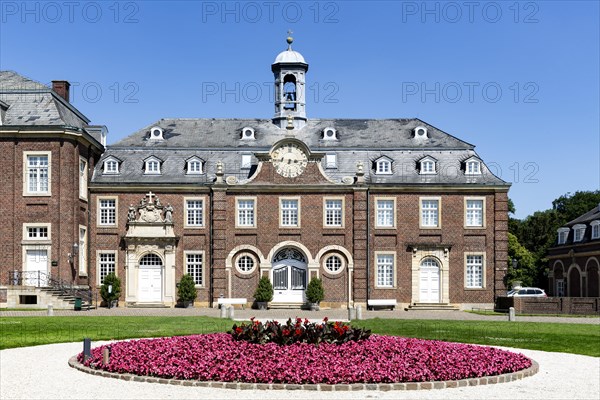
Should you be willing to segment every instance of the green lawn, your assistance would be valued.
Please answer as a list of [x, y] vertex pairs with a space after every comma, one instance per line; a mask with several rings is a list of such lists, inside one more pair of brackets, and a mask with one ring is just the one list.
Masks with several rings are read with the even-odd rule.
[[[378, 334], [393, 335], [469, 343], [486, 344], [546, 351], [572, 353], [600, 357], [600, 326], [591, 324], [528, 323], [524, 322], [489, 321], [404, 320], [392, 319], [371, 319], [353, 322], [355, 325], [367, 328]], [[233, 321], [207, 317], [62, 317], [0, 317], [0, 349], [55, 343], [80, 341], [87, 336], [94, 341], [101, 340], [182, 335], [227, 331], [233, 325]]]

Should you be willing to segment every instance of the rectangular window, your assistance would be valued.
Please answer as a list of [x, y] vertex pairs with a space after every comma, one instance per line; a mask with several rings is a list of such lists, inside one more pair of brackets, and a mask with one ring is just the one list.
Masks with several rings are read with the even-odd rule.
[[483, 255], [466, 255], [466, 288], [483, 288]]
[[255, 199], [237, 199], [237, 226], [242, 227], [255, 227]]
[[559, 230], [558, 235], [558, 244], [565, 244], [567, 240], [569, 230], [568, 228], [565, 230]]
[[395, 201], [392, 199], [376, 199], [376, 228], [391, 228], [395, 226]]
[[252, 160], [251, 155], [247, 154], [243, 154], [242, 156], [241, 163], [241, 168], [244, 169], [250, 169], [252, 164]]
[[199, 199], [192, 200], [186, 200], [185, 206], [186, 208], [186, 226], [194, 226], [196, 227], [203, 226], [203, 200]]
[[280, 199], [280, 220], [281, 226], [288, 227], [299, 227], [299, 201], [296, 199]]
[[556, 296], [559, 297], [564, 297], [565, 295], [565, 283], [564, 279], [558, 279], [556, 282]]
[[79, 254], [79, 276], [87, 276], [87, 270], [88, 272], [87, 263], [87, 228], [80, 225], [79, 228], [79, 246], [78, 250]]
[[482, 199], [466, 199], [466, 227], [483, 227], [484, 225], [483, 221], [484, 203]]
[[116, 199], [99, 199], [99, 225], [104, 226], [112, 226], [116, 225]]
[[99, 284], [102, 284], [107, 275], [112, 273], [116, 273], [116, 254], [111, 252], [112, 253], [99, 253]]
[[439, 200], [435, 199], [421, 199], [421, 227], [439, 227]]
[[26, 182], [27, 192], [31, 194], [47, 194], [50, 192], [49, 187], [49, 155], [27, 155], [26, 161], [27, 171], [26, 169], [27, 183]]
[[592, 224], [592, 239], [596, 239], [600, 238], [600, 224], [596, 223], [594, 224]]
[[335, 154], [326, 154], [326, 168], [337, 168], [337, 155]]
[[340, 199], [325, 199], [325, 226], [330, 227], [343, 227], [343, 201]]
[[581, 241], [582, 239], [584, 230], [582, 229], [574, 229], [574, 241], [577, 242]]
[[88, 173], [87, 162], [84, 158], [80, 157], [79, 164], [79, 197], [83, 199], [87, 199], [87, 191]]
[[46, 227], [27, 227], [27, 238], [30, 239], [48, 239], [48, 228]]
[[200, 286], [203, 285], [203, 253], [186, 253], [186, 273], [192, 277], [196, 285]]
[[378, 254], [377, 257], [377, 287], [388, 287], [390, 288], [394, 286], [394, 256], [391, 254]]

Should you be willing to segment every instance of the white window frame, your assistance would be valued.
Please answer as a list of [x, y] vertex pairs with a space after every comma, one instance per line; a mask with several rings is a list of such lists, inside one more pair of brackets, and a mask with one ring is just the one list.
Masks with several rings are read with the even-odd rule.
[[382, 158], [376, 161], [375, 175], [389, 175], [393, 174], [392, 167], [392, 162], [390, 159], [386, 158]]
[[[486, 257], [485, 253], [477, 252], [465, 252], [464, 255], [464, 285], [465, 289], [480, 289], [478, 290], [486, 289]], [[470, 279], [470, 274], [472, 273], [472, 269], [470, 272], [470, 268], [475, 267], [481, 265], [481, 286], [477, 286], [473, 284], [473, 278]], [[481, 264], [476, 264], [468, 260], [474, 257], [481, 257]]]
[[[375, 287], [379, 289], [396, 289], [396, 252], [378, 251], [374, 252], [375, 262], [375, 272], [374, 276], [375, 282]], [[380, 267], [386, 267], [389, 265], [387, 261], [380, 264], [380, 260], [383, 261], [383, 257], [391, 257], [391, 266], [392, 270], [391, 277], [391, 285], [386, 282], [389, 277], [384, 271], [383, 280], [380, 280]]]
[[[375, 207], [375, 211], [374, 215], [375, 221], [375, 228], [380, 229], [396, 229], [396, 197], [374, 197]], [[391, 216], [391, 225], [381, 222], [385, 222], [380, 218], [380, 213], [383, 217], [383, 213], [387, 214], [391, 210], [388, 208], [380, 208], [380, 202], [392, 203]]]
[[[118, 196], [102, 196], [97, 198], [97, 217], [96, 226], [101, 227], [118, 227]], [[104, 200], [109, 200], [114, 201], [114, 223], [102, 223], [102, 212], [105, 208], [102, 207], [102, 201], [106, 201]]]
[[[236, 270], [241, 274], [245, 275], [249, 275], [255, 272], [259, 264], [257, 257], [253, 254], [249, 252], [242, 252], [235, 257], [234, 263]], [[252, 268], [251, 269], [246, 271], [246, 270], [241, 269], [239, 264], [243, 257], [248, 257], [252, 260], [253, 264]]]
[[[323, 228], [344, 228], [345, 224], [345, 197], [324, 197], [323, 200]], [[328, 208], [328, 202], [334, 202], [332, 201], [339, 202], [340, 206], [339, 210], [336, 208]], [[339, 212], [340, 224], [332, 223], [327, 222], [332, 219], [334, 220], [337, 219], [335, 215], [332, 214], [338, 214], [338, 210]], [[327, 217], [331, 216], [331, 218]]]
[[78, 254], [79, 267], [78, 265], [79, 276], [87, 276], [88, 274], [87, 258], [88, 236], [88, 232], [87, 227], [83, 225], [79, 225], [78, 236], [78, 242], [79, 246], [78, 250]]
[[78, 171], [79, 177], [79, 199], [87, 201], [88, 196], [87, 194], [88, 180], [88, 161], [84, 157], [80, 156], [79, 159]]
[[[37, 243], [42, 242], [47, 243], [51, 242], [51, 223], [23, 223], [23, 241], [30, 242], [35, 242]], [[47, 236], [43, 237], [38, 236], [36, 237], [29, 237], [29, 229], [41, 229], [39, 228], [45, 229]]]
[[[422, 175], [433, 175], [437, 174], [437, 165], [436, 161], [432, 158], [430, 157], [426, 157], [420, 161], [420, 165], [419, 172]], [[431, 169], [424, 167], [429, 164], [432, 168]]]
[[[257, 228], [257, 197], [235, 197], [235, 224], [236, 228]], [[248, 214], [249, 211], [251, 211], [251, 216], [252, 220], [250, 224], [246, 220], [248, 215], [244, 215], [244, 221], [240, 218], [242, 210], [246, 212], [243, 214]], [[245, 201], [252, 202], [252, 208], [240, 208], [240, 202]]]
[[[566, 227], [562, 227], [557, 230], [558, 236], [557, 240], [557, 244], [561, 245], [566, 243], [568, 239], [568, 235], [570, 231], [570, 228]], [[563, 235], [564, 233], [564, 237]]]
[[481, 161], [472, 159], [465, 162], [465, 174], [468, 175], [481, 175], [482, 172]]
[[[486, 201], [485, 197], [465, 197], [464, 202], [464, 224], [465, 228], [470, 229], [481, 229], [486, 227], [486, 217], [485, 219], [486, 211]], [[481, 214], [481, 224], [475, 224], [470, 220], [469, 215], [470, 212], [473, 213], [478, 210]], [[469, 207], [469, 203], [474, 201], [481, 202], [481, 208]]]
[[[157, 158], [153, 156], [151, 156], [144, 161], [144, 174], [149, 175], [160, 175], [161, 173], [161, 161]], [[152, 169], [151, 171], [150, 166], [152, 164], [156, 163], [157, 168], [156, 170]]]
[[325, 156], [325, 168], [328, 169], [336, 169], [337, 167], [337, 154], [333, 153], [327, 153]]
[[[441, 213], [442, 205], [442, 201], [441, 197], [419, 197], [419, 213], [420, 229], [440, 229], [441, 225], [442, 211]], [[437, 215], [437, 224], [435, 225], [425, 224], [424, 213], [427, 210], [434, 210], [428, 207], [424, 207], [424, 202], [432, 202], [437, 201], [437, 209], [436, 207]]]
[[112, 254], [114, 257], [114, 274], [118, 277], [118, 251], [112, 250], [96, 250], [96, 265], [97, 271], [96, 282], [97, 286], [102, 286], [102, 255], [107, 255]]
[[[279, 197], [279, 224], [280, 228], [291, 228], [293, 229], [301, 227], [301, 201], [300, 197]], [[292, 205], [295, 201], [296, 208], [288, 207], [284, 207], [284, 202], [291, 202]], [[284, 225], [285, 220], [289, 219], [292, 220], [294, 219], [294, 211], [295, 211], [296, 224], [287, 223], [287, 221]], [[290, 216], [286, 216], [287, 213]]]
[[[186, 174], [189, 175], [200, 175], [204, 173], [204, 164], [202, 160], [200, 158], [196, 157], [192, 157], [186, 161]], [[195, 165], [199, 166], [199, 170], [198, 170], [193, 167]]]
[[[340, 254], [336, 253], [331, 253], [326, 255], [323, 259], [323, 267], [324, 271], [331, 275], [337, 275], [343, 272], [344, 269], [346, 264], [345, 262], [345, 258]], [[338, 258], [340, 262], [340, 266], [338, 270], [334, 271], [330, 269], [327, 267], [328, 263], [329, 260], [333, 258], [334, 257]]]
[[[206, 262], [205, 251], [184, 251], [184, 274], [188, 274], [192, 276], [196, 288], [202, 288], [206, 286]], [[196, 279], [195, 274], [189, 274], [189, 265], [197, 265], [197, 260], [188, 265], [188, 255], [192, 255], [195, 256], [200, 255], [202, 259], [201, 264], [200, 272], [202, 276], [201, 277], [201, 284], [196, 283]]]
[[[206, 204], [205, 197], [184, 197], [184, 207], [183, 220], [184, 218], [183, 224], [184, 228], [204, 228], [205, 226]], [[194, 210], [198, 210], [198, 208], [190, 208], [188, 203], [191, 202], [197, 202], [197, 201], [201, 202], [200, 213], [201, 211], [201, 220], [199, 224], [189, 224], [189, 215], [190, 211]]]
[[[51, 188], [52, 184], [52, 162], [51, 151], [23, 151], [23, 196], [51, 196], [52, 192]], [[47, 157], [47, 190], [41, 191], [36, 190], [32, 191], [29, 190], [30, 185], [29, 162], [29, 157]], [[40, 181], [39, 177], [39, 171], [36, 178]], [[38, 183], [38, 189], [39, 187], [39, 181]]]
[[582, 224], [577, 224], [573, 226], [573, 242], [575, 243], [583, 241], [583, 240], [585, 236], [586, 225]]
[[[119, 170], [119, 161], [112, 157], [107, 157], [103, 162], [103, 175], [116, 175], [120, 173]], [[114, 169], [108, 166], [110, 165], [114, 165]]]
[[240, 169], [250, 169], [252, 166], [252, 155], [250, 154], [242, 154], [241, 157]]
[[595, 220], [590, 223], [591, 229], [591, 238], [592, 240], [600, 238], [600, 220]]

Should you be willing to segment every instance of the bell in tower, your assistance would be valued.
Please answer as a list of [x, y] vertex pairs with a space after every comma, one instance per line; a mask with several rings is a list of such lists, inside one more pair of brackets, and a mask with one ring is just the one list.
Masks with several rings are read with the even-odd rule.
[[288, 117], [291, 116], [293, 120], [294, 129], [300, 129], [306, 125], [306, 103], [305, 76], [308, 69], [308, 65], [301, 54], [292, 50], [293, 37], [287, 36], [288, 49], [279, 54], [272, 65], [275, 81], [275, 114], [273, 120], [274, 123], [281, 128], [285, 128], [289, 126]]

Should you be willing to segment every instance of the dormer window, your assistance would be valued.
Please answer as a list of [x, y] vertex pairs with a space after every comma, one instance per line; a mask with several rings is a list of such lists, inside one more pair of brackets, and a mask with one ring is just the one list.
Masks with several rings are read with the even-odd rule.
[[600, 237], [600, 220], [596, 220], [591, 222], [591, 239], [599, 239]]
[[573, 227], [574, 234], [573, 237], [573, 242], [579, 242], [583, 240], [585, 232], [586, 226], [582, 224], [578, 224]]
[[162, 128], [158, 127], [152, 127], [150, 131], [150, 140], [164, 140], [163, 134], [164, 132]]
[[253, 128], [249, 127], [245, 127], [242, 129], [241, 138], [243, 140], [255, 140], [255, 131]]
[[241, 169], [250, 169], [252, 165], [252, 156], [249, 154], [242, 154], [241, 165]]
[[326, 154], [325, 163], [325, 167], [329, 169], [333, 169], [337, 168], [337, 155], [335, 154]]
[[330, 127], [328, 127], [323, 130], [323, 139], [326, 140], [338, 140], [337, 133], [337, 132], [334, 128]]
[[480, 175], [481, 173], [481, 161], [475, 157], [471, 157], [465, 161], [465, 174], [470, 175]]
[[186, 172], [188, 175], [199, 174], [203, 174], [203, 163], [201, 159], [195, 156], [186, 160]]
[[436, 174], [436, 160], [431, 157], [426, 157], [422, 159], [421, 159], [419, 163], [420, 168], [419, 169], [420, 174], [424, 175], [427, 174]]
[[563, 228], [559, 228], [558, 231], [558, 244], [565, 244], [567, 240], [567, 239], [570, 229], [565, 227]]
[[147, 174], [152, 174], [157, 175], [161, 173], [160, 167], [161, 165], [161, 161], [157, 158], [153, 156], [152, 156], [143, 161], [145, 162], [145, 166], [144, 173]]
[[414, 129], [414, 137], [418, 139], [425, 139], [428, 137], [427, 132], [427, 128], [423, 126], [419, 126]]
[[379, 175], [386, 175], [392, 174], [392, 160], [386, 157], [382, 157], [375, 161], [375, 173]]
[[119, 164], [118, 160], [112, 157], [110, 157], [104, 160], [103, 169], [103, 174], [119, 174]]

